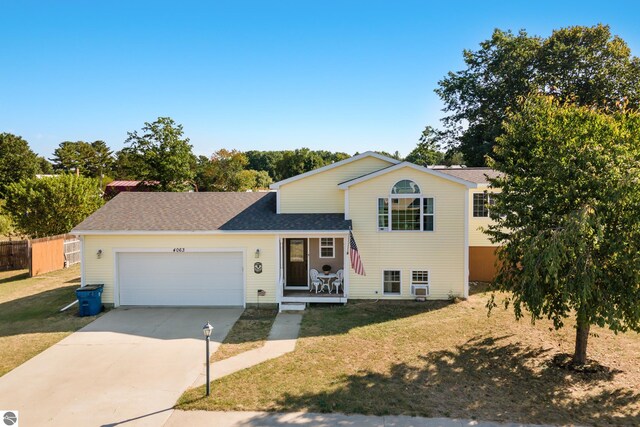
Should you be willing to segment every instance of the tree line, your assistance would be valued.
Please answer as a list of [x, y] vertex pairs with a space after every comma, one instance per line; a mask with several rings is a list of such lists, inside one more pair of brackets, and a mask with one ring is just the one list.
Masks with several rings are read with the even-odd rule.
[[[159, 117], [156, 121], [145, 123], [141, 130], [129, 132], [123, 149], [115, 152], [103, 141], [62, 141], [48, 160], [35, 154], [23, 138], [8, 133], [0, 134], [0, 143], [5, 154], [0, 154], [0, 195], [3, 195], [8, 184], [39, 174], [73, 173], [85, 177], [99, 179], [103, 186], [112, 180], [137, 180], [155, 183], [153, 188], [160, 191], [243, 191], [269, 188], [270, 184], [350, 157], [349, 153], [303, 148], [292, 150], [252, 150], [244, 152], [223, 148], [216, 151], [210, 156], [194, 155], [188, 138], [184, 136], [184, 128], [169, 117]], [[422, 139], [406, 159], [424, 165], [445, 162], [446, 155], [439, 151], [425, 131]], [[386, 156], [402, 159], [398, 152], [392, 154], [381, 151]]]
[[[34, 237], [65, 233], [102, 205], [105, 186], [114, 179], [143, 181], [153, 191], [243, 191], [269, 189], [269, 184], [348, 158], [348, 153], [302, 148], [293, 150], [241, 151], [223, 148], [216, 151], [210, 156], [196, 156], [182, 126], [169, 117], [159, 117], [155, 122], [145, 122], [142, 128], [128, 133], [124, 148], [115, 152], [103, 141], [62, 141], [49, 159], [36, 155], [24, 138], [8, 133], [0, 133], [0, 235], [21, 234]], [[444, 160], [446, 155], [438, 151], [430, 139], [424, 138], [406, 159], [426, 165]], [[399, 153], [380, 153], [400, 159]]]

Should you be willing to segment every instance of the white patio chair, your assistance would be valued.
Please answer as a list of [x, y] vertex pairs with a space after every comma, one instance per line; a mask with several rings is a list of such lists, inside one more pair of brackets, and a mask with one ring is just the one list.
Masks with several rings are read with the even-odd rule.
[[319, 288], [321, 288], [323, 284], [323, 282], [318, 278], [319, 272], [315, 269], [311, 269], [310, 272], [310, 279], [311, 285], [315, 287], [315, 291], [317, 295]]
[[337, 276], [332, 283], [337, 295], [339, 292], [339, 287], [342, 286], [344, 292], [344, 273], [343, 269], [341, 269], [336, 272], [336, 276]]

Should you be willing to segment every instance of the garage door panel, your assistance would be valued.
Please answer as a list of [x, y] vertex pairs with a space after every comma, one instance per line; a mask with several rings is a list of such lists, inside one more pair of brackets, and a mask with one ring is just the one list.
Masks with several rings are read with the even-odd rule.
[[209, 252], [185, 253], [147, 252], [145, 253], [119, 253], [118, 258], [118, 269], [120, 300], [120, 305], [165, 305], [169, 306], [186, 305], [243, 305], [243, 279], [242, 254], [237, 252]]
[[242, 306], [242, 293], [236, 290], [218, 291], [214, 293], [205, 294], [200, 290], [166, 290], [161, 293], [143, 290], [134, 289], [126, 292], [124, 296], [121, 296], [121, 305], [129, 306], [133, 305], [140, 306]]

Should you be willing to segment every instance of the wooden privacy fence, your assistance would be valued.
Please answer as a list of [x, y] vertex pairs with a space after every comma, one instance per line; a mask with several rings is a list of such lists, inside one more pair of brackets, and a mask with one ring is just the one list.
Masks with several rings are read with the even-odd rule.
[[68, 238], [64, 240], [64, 248], [65, 268], [70, 266], [81, 262], [81, 251], [80, 240], [77, 238]]
[[28, 268], [31, 276], [35, 276], [67, 267], [79, 263], [81, 259], [80, 240], [74, 236], [66, 235], [53, 236], [35, 239], [11, 242], [0, 242], [0, 269], [7, 270]]
[[0, 271], [8, 270], [23, 269], [28, 268], [29, 264], [29, 247], [27, 239], [20, 241], [12, 241], [0, 242]]

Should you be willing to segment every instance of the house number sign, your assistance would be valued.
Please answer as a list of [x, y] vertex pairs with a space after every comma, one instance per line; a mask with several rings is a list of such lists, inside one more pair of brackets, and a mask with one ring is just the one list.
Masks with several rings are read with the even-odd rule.
[[174, 248], [173, 251], [175, 253], [180, 253], [185, 252], [185, 248]]

